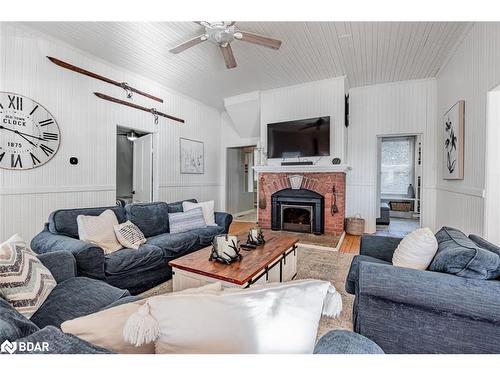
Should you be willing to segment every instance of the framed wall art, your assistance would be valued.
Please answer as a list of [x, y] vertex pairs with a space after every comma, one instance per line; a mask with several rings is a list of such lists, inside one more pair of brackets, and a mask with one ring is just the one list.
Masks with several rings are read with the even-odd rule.
[[461, 100], [451, 107], [445, 114], [443, 118], [443, 134], [444, 134], [442, 147], [444, 155], [443, 175], [443, 179], [450, 180], [459, 180], [464, 178], [464, 155], [465, 109], [465, 101]]
[[180, 138], [180, 173], [185, 174], [204, 174], [204, 143], [200, 141], [193, 140], [184, 138]]

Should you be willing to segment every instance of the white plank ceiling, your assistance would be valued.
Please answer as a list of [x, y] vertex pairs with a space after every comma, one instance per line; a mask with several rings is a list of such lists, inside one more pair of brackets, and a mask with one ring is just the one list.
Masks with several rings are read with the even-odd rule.
[[[217, 47], [208, 41], [177, 55], [169, 53], [167, 49], [203, 32], [202, 26], [189, 22], [139, 23], [119, 22], [41, 22], [27, 25], [119, 66], [152, 79], [179, 92], [218, 108], [223, 108], [223, 98], [255, 90], [263, 90], [338, 76], [347, 75], [349, 87], [355, 87], [387, 82], [434, 77], [450, 52], [463, 37], [469, 25], [462, 22], [237, 22], [240, 29], [278, 38], [283, 41], [281, 49], [277, 51], [238, 41], [232, 44], [238, 67], [231, 70], [226, 69], [221, 55]], [[110, 77], [120, 81], [120, 77]]]

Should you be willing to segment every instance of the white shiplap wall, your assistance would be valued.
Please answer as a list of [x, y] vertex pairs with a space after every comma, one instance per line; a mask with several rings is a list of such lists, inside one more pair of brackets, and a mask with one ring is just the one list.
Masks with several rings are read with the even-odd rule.
[[[438, 227], [445, 225], [453, 226], [467, 232], [482, 234], [484, 229], [484, 220], [483, 216], [484, 204], [483, 195], [485, 176], [485, 150], [487, 107], [486, 109], [487, 92], [500, 84], [500, 23], [476, 23], [449, 59], [446, 65], [442, 67], [437, 77], [438, 107], [438, 116], [436, 129], [437, 147], [437, 194], [436, 223]], [[464, 180], [447, 181], [442, 179], [443, 157], [442, 149], [443, 139], [441, 124], [442, 116], [453, 104], [462, 99], [465, 100], [465, 151]]]
[[[321, 157], [317, 165], [331, 164], [332, 158], [338, 157], [345, 161], [345, 133], [344, 118], [345, 104], [344, 100], [345, 90], [345, 77], [336, 77], [334, 78], [270, 90], [261, 91], [261, 123], [260, 134], [262, 146], [267, 147], [267, 124], [278, 122], [324, 116], [330, 116], [330, 156]], [[282, 159], [269, 159], [267, 164], [279, 164]], [[318, 160], [318, 158], [302, 158], [306, 160]]]
[[[0, 170], [0, 240], [17, 232], [28, 240], [41, 229], [50, 212], [58, 208], [113, 205], [115, 200], [116, 125], [158, 133], [159, 185], [159, 200], [171, 201], [185, 198], [214, 199], [220, 207], [220, 139], [221, 118], [218, 110], [170, 90], [152, 81], [102, 61], [95, 57], [26, 27], [14, 23], [0, 23], [0, 90], [15, 92], [29, 97], [43, 104], [57, 120], [61, 131], [61, 146], [55, 157], [44, 166], [29, 171], [16, 171]], [[45, 58], [48, 54], [131, 85], [164, 99], [163, 104], [135, 95], [134, 103], [157, 109], [186, 120], [185, 125], [160, 118], [159, 125], [155, 126], [151, 115], [99, 99], [92, 94], [95, 90], [120, 98], [124, 98], [124, 90], [55, 66]], [[181, 175], [179, 171], [179, 137], [193, 138], [205, 142], [205, 175]], [[69, 156], [79, 157], [79, 164], [75, 166], [69, 164]]]
[[435, 227], [434, 219], [435, 191], [435, 161], [436, 83], [433, 79], [400, 82], [356, 88], [350, 89], [350, 124], [347, 130], [348, 148], [347, 163], [352, 167], [352, 171], [347, 174], [346, 211], [347, 216], [359, 214], [366, 219], [365, 231], [369, 233], [374, 232], [376, 228], [375, 220], [379, 215], [377, 209], [377, 136], [384, 135], [423, 134], [423, 193], [422, 222], [424, 226]]

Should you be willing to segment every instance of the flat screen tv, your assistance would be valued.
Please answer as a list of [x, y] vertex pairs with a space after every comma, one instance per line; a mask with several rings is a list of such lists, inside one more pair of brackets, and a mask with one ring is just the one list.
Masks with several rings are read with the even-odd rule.
[[314, 118], [268, 124], [267, 131], [268, 153], [268, 158], [290, 158], [320, 156], [326, 156], [330, 154], [330, 116]]

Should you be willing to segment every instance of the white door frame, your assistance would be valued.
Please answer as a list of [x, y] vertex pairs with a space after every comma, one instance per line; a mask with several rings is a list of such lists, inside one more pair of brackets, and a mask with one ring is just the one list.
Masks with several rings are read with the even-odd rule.
[[500, 219], [500, 215], [497, 210], [500, 205], [500, 197], [498, 193], [500, 188], [498, 182], [500, 177], [498, 171], [498, 160], [500, 153], [496, 144], [500, 133], [500, 129], [498, 125], [500, 120], [500, 111], [498, 107], [492, 104], [493, 100], [500, 103], [500, 85], [487, 92], [487, 98], [486, 141], [484, 194], [483, 225], [483, 236], [489, 241], [496, 243], [500, 243], [500, 235], [498, 229]]
[[[408, 137], [412, 136], [416, 137], [420, 137], [422, 153], [421, 176], [420, 206], [419, 225], [421, 228], [423, 224], [425, 205], [424, 198], [424, 169], [426, 160], [424, 156], [425, 144], [424, 135], [423, 133], [415, 132], [414, 133], [410, 132], [411, 133], [399, 133], [377, 134], [377, 161], [376, 192], [376, 209], [375, 211], [378, 216], [380, 213], [380, 200], [381, 198], [380, 185], [381, 149], [381, 138], [389, 138]], [[418, 157], [416, 154], [416, 146], [414, 152], [416, 157]], [[415, 193], [417, 188], [414, 185]]]
[[[117, 124], [115, 128], [115, 133], [117, 133], [118, 128], [125, 129], [131, 131], [135, 131], [141, 133], [146, 133], [152, 135], [152, 150], [153, 154], [152, 159], [153, 164], [152, 171], [152, 202], [159, 200], [159, 188], [160, 184], [159, 179], [159, 154], [158, 150], [159, 140], [159, 134], [157, 130], [151, 131], [147, 131], [142, 129], [125, 126]], [[115, 147], [114, 167], [116, 176], [116, 167], [117, 169], [116, 161], [116, 157], [117, 151]], [[116, 195], [116, 177], [115, 178], [115, 197]]]

